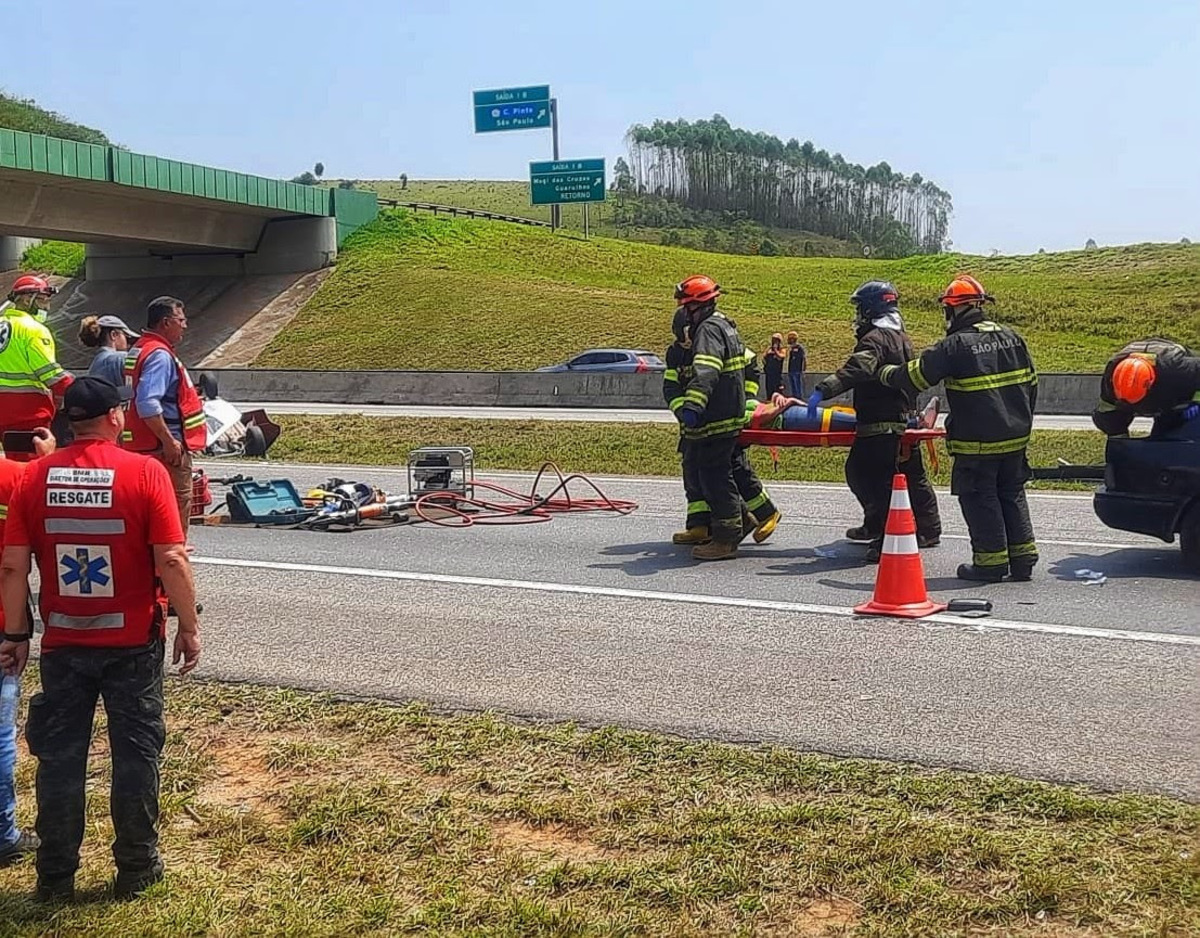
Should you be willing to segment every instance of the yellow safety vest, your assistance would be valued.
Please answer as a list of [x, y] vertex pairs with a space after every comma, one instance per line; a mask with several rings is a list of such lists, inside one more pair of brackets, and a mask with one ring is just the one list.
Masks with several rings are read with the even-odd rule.
[[55, 342], [49, 329], [29, 314], [9, 303], [0, 306], [0, 393], [49, 393], [49, 387], [59, 381], [67, 372], [56, 361]]

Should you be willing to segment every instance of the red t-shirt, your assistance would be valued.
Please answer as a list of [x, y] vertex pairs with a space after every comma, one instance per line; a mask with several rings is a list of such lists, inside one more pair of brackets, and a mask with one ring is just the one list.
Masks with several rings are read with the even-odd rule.
[[185, 540], [170, 478], [164, 466], [153, 458], [125, 451], [113, 443], [84, 439], [28, 465], [16, 497], [10, 506], [5, 536], [7, 545], [31, 547], [41, 577], [40, 610], [45, 627], [41, 649], [48, 651], [61, 646], [132, 647], [144, 644], [157, 635], [155, 613], [162, 595], [156, 577], [152, 545], [184, 544]]
[[[5, 543], [5, 535], [8, 507], [17, 488], [25, 467], [25, 463], [20, 463], [4, 458], [0, 458], [0, 553]], [[2, 607], [0, 607], [0, 630], [4, 629], [5, 620]]]

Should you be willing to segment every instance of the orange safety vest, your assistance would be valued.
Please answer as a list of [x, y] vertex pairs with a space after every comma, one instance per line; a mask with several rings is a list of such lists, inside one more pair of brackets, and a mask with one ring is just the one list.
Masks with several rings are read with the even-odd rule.
[[[178, 406], [182, 423], [184, 448], [192, 453], [202, 451], [207, 445], [207, 425], [202, 402], [185, 367], [165, 340], [153, 333], [144, 333], [130, 349], [125, 360], [124, 372], [126, 382], [133, 390], [135, 397], [145, 363], [151, 353], [162, 348], [171, 356], [178, 373]], [[151, 452], [159, 448], [160, 442], [143, 418], [138, 415], [135, 400], [126, 413], [126, 429], [122, 436], [122, 446], [136, 452]]]

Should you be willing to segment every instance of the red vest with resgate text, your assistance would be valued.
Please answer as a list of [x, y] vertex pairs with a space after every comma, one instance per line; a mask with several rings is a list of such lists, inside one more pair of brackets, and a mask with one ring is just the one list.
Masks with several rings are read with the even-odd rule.
[[[151, 333], [145, 333], [129, 350], [125, 362], [125, 382], [132, 387], [135, 397], [145, 362], [151, 353], [162, 348], [169, 354], [178, 372], [178, 404], [182, 426], [184, 448], [191, 452], [200, 452], [207, 446], [207, 426], [202, 402], [185, 367], [165, 340]], [[161, 444], [144, 419], [138, 416], [135, 400], [130, 405], [126, 415], [126, 429], [121, 441], [124, 448], [137, 452], [150, 452], [158, 449]]]
[[66, 646], [107, 647], [137, 647], [164, 635], [165, 600], [156, 577], [153, 549], [148, 542], [147, 472], [165, 472], [155, 459], [125, 451], [112, 443], [80, 441], [28, 465], [17, 496], [24, 534], [37, 561], [41, 583], [39, 608], [45, 627], [42, 643], [43, 652]]

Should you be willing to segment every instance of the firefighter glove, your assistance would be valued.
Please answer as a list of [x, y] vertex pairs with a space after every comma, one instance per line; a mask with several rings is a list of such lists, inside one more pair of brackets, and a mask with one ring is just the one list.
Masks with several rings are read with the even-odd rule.
[[823, 401], [823, 394], [819, 389], [812, 393], [807, 402], [807, 414], [809, 418], [815, 418], [818, 406]]

